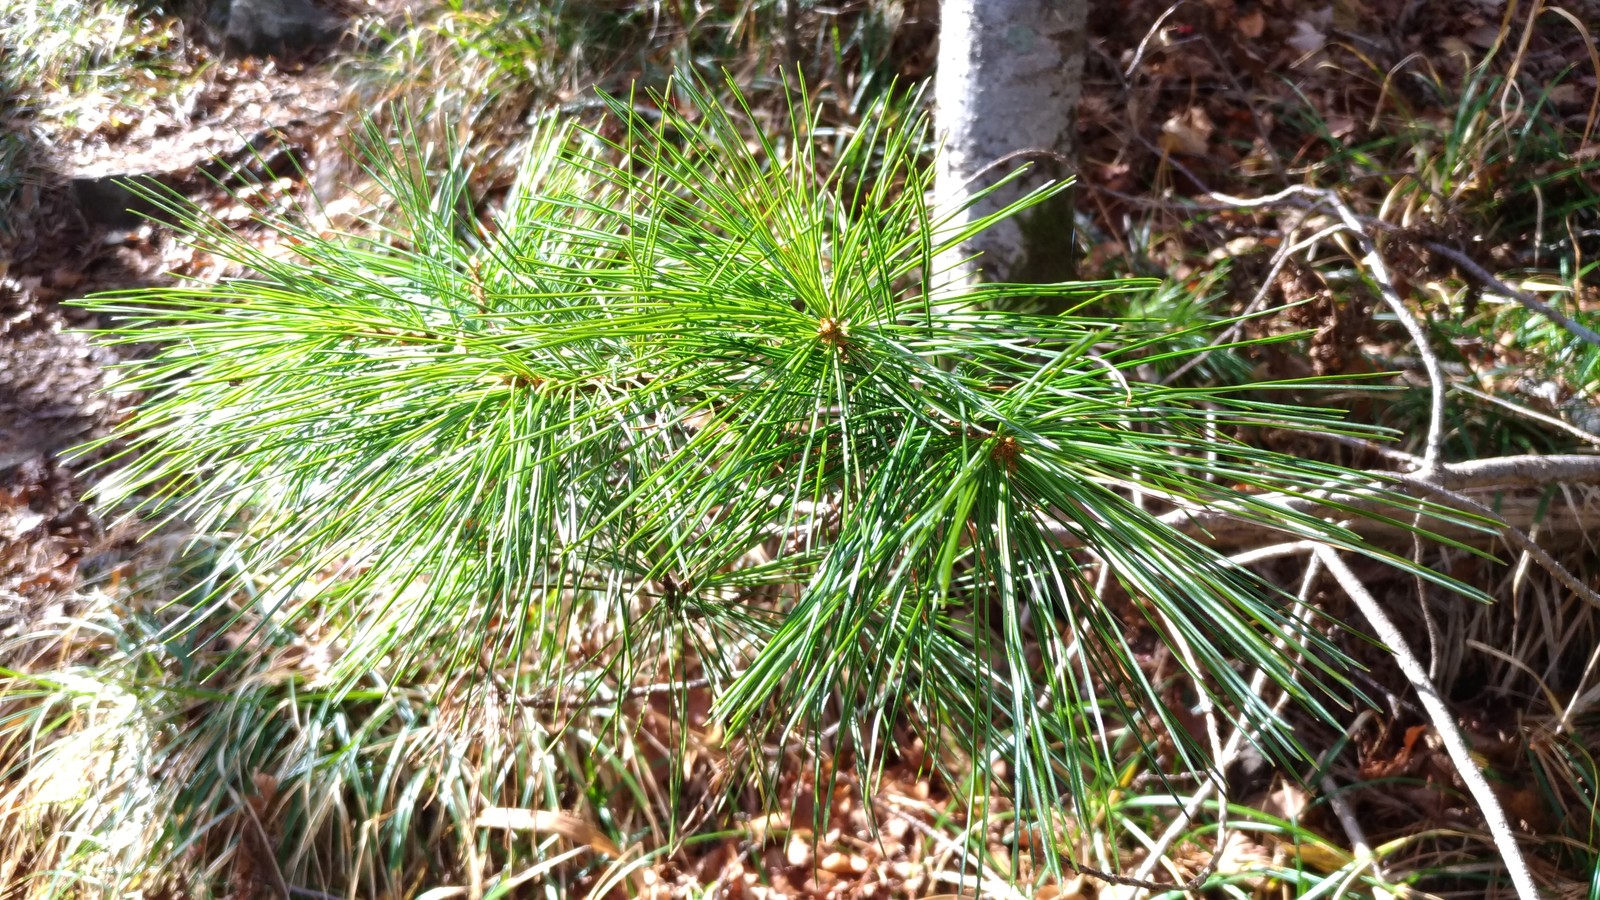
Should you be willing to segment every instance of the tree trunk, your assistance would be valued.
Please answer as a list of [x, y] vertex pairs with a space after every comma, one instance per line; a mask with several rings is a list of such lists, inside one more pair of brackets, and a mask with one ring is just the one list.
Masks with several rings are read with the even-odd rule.
[[[1072, 175], [1076, 156], [1076, 112], [1081, 90], [1088, 0], [943, 0], [935, 91], [937, 125], [943, 144], [935, 190], [937, 202], [951, 205], [1024, 165], [1029, 171], [967, 212], [965, 222], [995, 212], [1037, 187]], [[935, 263], [947, 272], [936, 280], [953, 287], [979, 277], [987, 281], [1042, 283], [1070, 280], [1074, 274], [1072, 236], [1073, 208], [1071, 192], [1065, 192], [979, 235]], [[960, 262], [978, 254], [971, 264]]]

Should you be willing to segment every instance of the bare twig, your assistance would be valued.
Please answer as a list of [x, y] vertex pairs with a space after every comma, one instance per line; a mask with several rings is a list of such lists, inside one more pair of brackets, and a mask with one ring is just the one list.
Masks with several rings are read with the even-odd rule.
[[1600, 447], [1600, 435], [1591, 432], [1554, 417], [1545, 415], [1536, 411], [1495, 396], [1459, 384], [1455, 384], [1452, 389], [1472, 397], [1501, 407], [1526, 418], [1557, 429], [1573, 437]]
[[[1276, 535], [1300, 539], [1311, 538], [1292, 525], [1273, 525], [1264, 520], [1274, 507], [1288, 514], [1327, 514], [1347, 517], [1396, 509], [1394, 499], [1377, 494], [1381, 485], [1405, 480], [1401, 474], [1383, 470], [1367, 470], [1348, 482], [1328, 484], [1316, 497], [1307, 492], [1251, 494], [1249, 509], [1232, 502], [1203, 507], [1185, 506], [1158, 517], [1161, 521], [1184, 534], [1203, 539], [1214, 546], [1247, 547], [1249, 543]], [[1600, 455], [1570, 454], [1506, 456], [1441, 465], [1433, 478], [1424, 480], [1429, 486], [1455, 492], [1477, 489], [1545, 487], [1554, 484], [1600, 484]], [[1069, 545], [1081, 543], [1066, 524], [1055, 525], [1056, 538]], [[1327, 503], [1337, 502], [1345, 508], [1333, 511]]]
[[1167, 8], [1157, 19], [1137, 46], [1134, 56], [1127, 66], [1123, 74], [1124, 81], [1131, 79], [1133, 72], [1137, 70], [1146, 52], [1151, 41], [1160, 31], [1162, 26], [1169, 17], [1174, 14], [1179, 7], [1183, 5], [1183, 0]]
[[1308, 433], [1309, 436], [1319, 440], [1374, 454], [1385, 460], [1404, 466], [1407, 471], [1415, 470], [1423, 467], [1421, 458], [1398, 449], [1366, 439], [1353, 436], [1334, 433]]
[[1324, 545], [1317, 548], [1316, 554], [1367, 619], [1376, 635], [1385, 644], [1417, 694], [1454, 765], [1484, 817], [1494, 843], [1502, 858], [1520, 900], [1538, 900], [1540, 894], [1503, 809], [1481, 770], [1475, 762], [1453, 715], [1428, 678], [1425, 670], [1406, 642], [1402, 633], [1379, 603], [1333, 548]]
[[1316, 542], [1306, 541], [1301, 541], [1276, 544], [1229, 556], [1229, 561], [1234, 565], [1242, 567], [1273, 559], [1302, 554], [1311, 550], [1316, 546]]
[[1321, 230], [1306, 239], [1284, 244], [1274, 255], [1269, 270], [1262, 279], [1256, 293], [1232, 325], [1202, 350], [1194, 355], [1160, 382], [1165, 385], [1174, 383], [1180, 377], [1199, 365], [1219, 347], [1233, 340], [1243, 328], [1246, 322], [1263, 304], [1278, 274], [1293, 254], [1313, 246], [1335, 233], [1344, 229], [1341, 225]]
[[1424, 515], [1420, 510], [1412, 517], [1412, 528], [1415, 529], [1411, 535], [1412, 553], [1411, 559], [1415, 567], [1412, 573], [1412, 579], [1428, 642], [1429, 660], [1427, 671], [1430, 679], [1438, 679], [1440, 651], [1442, 639], [1439, 627], [1428, 601], [1427, 585], [1422, 573], [1425, 568], [1423, 564], [1424, 548], [1421, 531], [1424, 525]]
[[1444, 430], [1444, 415], [1446, 382], [1437, 356], [1433, 351], [1426, 331], [1407, 306], [1395, 288], [1387, 266], [1362, 221], [1334, 191], [1302, 185], [1295, 185], [1277, 194], [1258, 199], [1237, 198], [1215, 193], [1211, 195], [1216, 199], [1237, 204], [1243, 208], [1276, 205], [1288, 197], [1297, 195], [1310, 198], [1333, 210], [1361, 249], [1360, 261], [1379, 289], [1379, 294], [1406, 330], [1424, 364], [1431, 390], [1430, 422], [1425, 444], [1424, 471], [1430, 472], [1440, 464]]
[[[1330, 774], [1324, 774], [1319, 783], [1324, 795], [1350, 841], [1356, 860], [1366, 867], [1371, 867], [1380, 878], [1385, 876], [1359, 821]], [[1372, 710], [1363, 710], [1346, 730], [1346, 738], [1353, 736], [1373, 715]], [[1318, 768], [1325, 771], [1330, 761], [1330, 752], [1325, 752], [1319, 760]], [[1311, 562], [1316, 565], [1321, 560], [1314, 556]]]
[[1494, 487], [1544, 487], [1557, 483], [1600, 483], [1600, 455], [1580, 454], [1532, 454], [1488, 458], [1444, 465], [1432, 481], [1442, 488], [1457, 490]]
[[1521, 549], [1535, 562], [1590, 605], [1600, 608], [1600, 594], [1575, 576], [1551, 556], [1526, 534], [1504, 522], [1493, 510], [1457, 492], [1420, 478], [1402, 475], [1401, 480], [1405, 483], [1442, 498], [1500, 524], [1500, 534], [1505, 540]]
[[1531, 311], [1543, 316], [1582, 340], [1596, 346], [1600, 346], [1600, 334], [1576, 321], [1530, 294], [1513, 288], [1506, 284], [1473, 260], [1470, 256], [1445, 244], [1429, 241], [1421, 244], [1425, 249], [1448, 258], [1482, 286], [1515, 300]]
[[579, 691], [573, 691], [537, 697], [518, 698], [518, 703], [523, 706], [537, 709], [591, 707], [601, 707], [613, 704], [621, 700], [636, 699], [709, 687], [713, 681], [708, 677], [635, 686], [619, 694], [603, 693], [590, 694]]
[[[1134, 874], [1135, 879], [1147, 879], [1161, 858], [1182, 834], [1214, 792], [1225, 789], [1221, 774], [1237, 757], [1249, 737], [1247, 723], [1241, 722], [1231, 735], [1227, 745], [1217, 752], [1214, 767], [1172, 823], [1168, 826]], [[1310, 612], [1309, 593], [1318, 573], [1319, 562], [1314, 556], [1308, 563], [1297, 602], [1296, 618], [1303, 622]], [[1268, 549], [1297, 553], [1311, 552], [1321, 545], [1311, 542], [1297, 542]], [[1266, 671], [1258, 669], [1253, 675], [1249, 686], [1252, 693], [1258, 694], [1266, 687]], [[1289, 697], [1288, 692], [1282, 692], [1272, 707], [1274, 714], [1282, 709]], [[1210, 874], [1204, 871], [1188, 885], [1188, 890], [1196, 890]], [[1274, 642], [1282, 650], [1288, 643], [1284, 637]], [[1217, 860], [1214, 855], [1207, 869], [1215, 867]], [[1223, 840], [1219, 832], [1217, 846], [1221, 848]], [[1245, 565], [1236, 557], [1234, 564]], [[1225, 810], [1225, 803], [1218, 806]]]

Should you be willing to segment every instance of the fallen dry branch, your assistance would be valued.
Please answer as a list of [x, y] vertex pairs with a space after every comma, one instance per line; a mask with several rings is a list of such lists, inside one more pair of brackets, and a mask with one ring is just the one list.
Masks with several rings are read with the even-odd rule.
[[1546, 487], [1556, 484], [1600, 484], [1600, 455], [1581, 454], [1525, 455], [1497, 457], [1443, 465], [1440, 475], [1431, 481], [1440, 487], [1456, 491], [1472, 489], [1522, 487]]
[[[1220, 832], [1225, 830], [1225, 817], [1228, 803], [1227, 786], [1222, 774], [1256, 738], [1249, 722], [1241, 722], [1233, 731], [1227, 744], [1216, 753], [1211, 771], [1207, 772], [1195, 793], [1184, 803], [1178, 815], [1167, 827], [1133, 875], [1137, 879], [1149, 878], [1170, 848], [1189, 830], [1190, 824], [1213, 794], [1219, 791], [1223, 793], [1222, 801], [1217, 804]], [[1309, 593], [1319, 573], [1320, 561], [1312, 555], [1302, 580], [1295, 616], [1303, 623], [1310, 615]], [[1311, 541], [1273, 547], [1274, 552], [1310, 553], [1318, 546]], [[1250, 691], [1261, 695], [1267, 684], [1266, 672], [1258, 669], [1251, 677]], [[1279, 714], [1290, 698], [1288, 692], [1279, 694], [1272, 706], [1272, 713]], [[1215, 869], [1219, 857], [1214, 854], [1202, 876]], [[1287, 648], [1287, 640], [1281, 637], [1275, 642], [1281, 651]], [[1205, 879], [1199, 876], [1190, 882], [1191, 889], [1199, 886]], [[1224, 842], [1219, 837], [1217, 847]]]
[[1376, 600], [1333, 548], [1319, 545], [1316, 555], [1371, 624], [1376, 636], [1385, 643], [1426, 710], [1442, 743], [1471, 795], [1477, 803], [1520, 900], [1538, 900], [1540, 895], [1502, 806], [1473, 757], [1455, 718], [1427, 675], [1426, 669], [1410, 649], [1401, 631], [1388, 616], [1382, 604]]
[[[1501, 528], [1500, 534], [1507, 542], [1520, 550], [1578, 596], [1596, 608], [1600, 608], [1600, 593], [1586, 585], [1551, 556], [1544, 547], [1534, 541], [1520, 529], [1508, 525]], [[1408, 479], [1406, 482], [1432, 493], [1439, 498], [1484, 516], [1492, 516], [1494, 511], [1459, 493], [1416, 479]]]
[[1447, 385], [1440, 362], [1431, 347], [1427, 330], [1411, 312], [1395, 287], [1387, 266], [1375, 242], [1361, 220], [1336, 191], [1302, 185], [1293, 185], [1275, 194], [1260, 198], [1238, 198], [1213, 192], [1213, 197], [1241, 209], [1277, 206], [1291, 199], [1304, 197], [1334, 212], [1344, 227], [1337, 230], [1354, 240], [1359, 251], [1350, 253], [1377, 287], [1379, 295], [1409, 335], [1426, 371], [1431, 394], [1430, 421], [1425, 443], [1424, 468], [1430, 471], [1440, 464], [1444, 433], [1444, 410]]
[[1578, 338], [1594, 346], [1600, 346], [1600, 334], [1576, 321], [1530, 294], [1507, 285], [1463, 252], [1442, 243], [1429, 241], [1421, 245], [1431, 252], [1447, 257], [1482, 287], [1515, 300], [1528, 309], [1554, 322]]
[[1518, 416], [1554, 429], [1588, 444], [1600, 446], [1600, 435], [1553, 416], [1549, 416], [1499, 397], [1479, 391], [1461, 384], [1455, 384], [1450, 388], [1454, 391], [1511, 412]]
[[[1287, 515], [1313, 515], [1340, 522], [1365, 539], [1382, 545], [1409, 538], [1410, 532], [1398, 522], [1367, 518], [1367, 514], [1394, 518], [1408, 511], [1397, 508], [1391, 498], [1378, 495], [1380, 488], [1401, 485], [1427, 488], [1434, 502], [1477, 516], [1489, 515], [1493, 524], [1479, 526], [1435, 518], [1425, 519], [1425, 527], [1444, 538], [1482, 546], [1501, 540], [1506, 526], [1523, 532], [1537, 524], [1545, 536], [1545, 546], [1583, 540], [1600, 529], [1600, 497], [1586, 496], [1579, 502], [1549, 502], [1528, 493], [1562, 485], [1600, 485], [1600, 455], [1566, 454], [1509, 456], [1440, 465], [1432, 478], [1380, 470], [1369, 470], [1361, 480], [1341, 485], [1329, 485], [1324, 495], [1270, 493], [1253, 496], [1250, 509], [1235, 505], [1178, 508], [1159, 516], [1164, 523], [1215, 548], [1231, 552], [1250, 549], [1270, 543], [1307, 537], [1288, 525], [1275, 525], [1265, 521], [1270, 510], [1279, 509]], [[1079, 543], [1065, 526], [1057, 528], [1057, 537], [1070, 545]], [[1454, 494], [1471, 499], [1471, 505], [1460, 503]]]

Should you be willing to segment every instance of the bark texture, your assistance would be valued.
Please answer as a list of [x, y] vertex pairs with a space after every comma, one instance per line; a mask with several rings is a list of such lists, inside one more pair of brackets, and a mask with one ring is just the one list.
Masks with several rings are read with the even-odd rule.
[[[969, 211], [967, 221], [1001, 209], [1038, 186], [1070, 176], [1076, 153], [1076, 112], [1081, 91], [1088, 0], [945, 0], [942, 7], [935, 95], [937, 123], [944, 144], [935, 189], [939, 204], [949, 204], [996, 182], [1022, 165], [1029, 172]], [[1042, 283], [1072, 278], [1072, 204], [1070, 194], [1062, 194], [978, 236], [938, 263], [947, 270], [964, 258], [980, 254], [973, 267], [961, 266], [944, 277], [958, 284], [978, 274], [985, 280]]]

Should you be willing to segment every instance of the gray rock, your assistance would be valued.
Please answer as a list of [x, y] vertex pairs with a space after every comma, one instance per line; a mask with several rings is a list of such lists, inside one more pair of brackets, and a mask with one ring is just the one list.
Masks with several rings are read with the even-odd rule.
[[160, 207], [150, 199], [151, 193], [161, 195], [164, 184], [161, 178], [137, 174], [119, 174], [111, 176], [82, 176], [69, 178], [72, 195], [87, 224], [115, 228], [125, 228], [137, 225], [147, 217], [158, 214]]
[[326, 47], [337, 41], [345, 24], [343, 18], [311, 0], [233, 0], [217, 4], [211, 11], [212, 21], [221, 23], [225, 50], [230, 54], [255, 56], [272, 55], [288, 56]]

